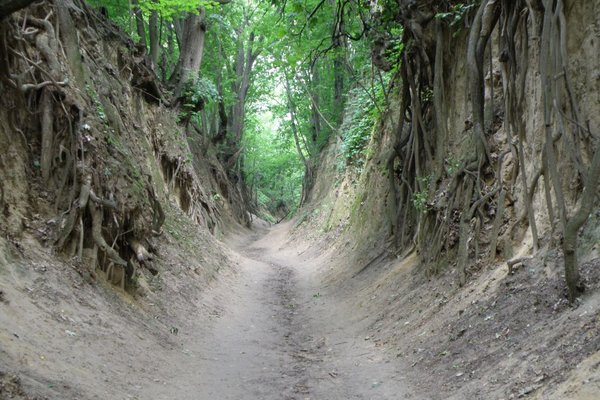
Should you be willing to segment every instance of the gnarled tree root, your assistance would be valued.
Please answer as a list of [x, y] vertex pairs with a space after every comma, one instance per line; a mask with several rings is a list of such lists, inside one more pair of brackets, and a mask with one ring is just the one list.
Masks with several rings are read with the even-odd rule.
[[98, 207], [91, 202], [88, 204], [90, 212], [92, 216], [92, 236], [94, 241], [98, 246], [109, 258], [112, 262], [123, 267], [127, 266], [127, 262], [120, 257], [117, 251], [107, 244], [102, 234], [101, 230], [103, 218], [103, 214], [102, 209]]
[[135, 239], [130, 239], [129, 242], [130, 247], [136, 255], [137, 261], [142, 262], [148, 261], [153, 259], [153, 256], [139, 240]]

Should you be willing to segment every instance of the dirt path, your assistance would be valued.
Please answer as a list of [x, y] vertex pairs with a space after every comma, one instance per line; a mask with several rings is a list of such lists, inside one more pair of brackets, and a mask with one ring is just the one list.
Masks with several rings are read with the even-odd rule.
[[[286, 226], [273, 229], [259, 240], [239, 241], [233, 245], [240, 255], [240, 271], [235, 282], [215, 289], [228, 292], [222, 315], [193, 347], [190, 353], [200, 360], [193, 374], [185, 373], [177, 384], [168, 386], [190, 389], [177, 398], [214, 399], [391, 399], [410, 398], [394, 365], [384, 359], [384, 349], [378, 348], [364, 336], [358, 337], [359, 327], [349, 325], [349, 312], [318, 287], [316, 274], [318, 269], [307, 265], [293, 250], [284, 248]], [[174, 392], [165, 390], [164, 398], [172, 398]]]
[[[35, 400], [75, 399], [86, 400], [231, 400], [464, 399], [507, 398], [553, 375], [541, 363], [557, 368], [581, 349], [597, 349], [597, 324], [598, 296], [591, 296], [577, 308], [518, 320], [510, 313], [517, 307], [525, 307], [533, 289], [517, 294], [506, 283], [498, 284], [506, 291], [482, 301], [478, 292], [451, 301], [444, 311], [435, 295], [422, 299], [394, 284], [386, 286], [363, 275], [350, 282], [336, 282], [330, 274], [344, 261], [341, 253], [333, 270], [327, 255], [320, 255], [317, 247], [301, 241], [288, 243], [288, 226], [278, 226], [266, 231], [245, 234], [228, 242], [237, 266], [225, 255], [210, 262], [226, 265], [210, 282], [196, 280], [196, 269], [204, 266], [187, 258], [161, 257], [168, 267], [160, 277], [155, 293], [139, 301], [103, 283], [88, 284], [72, 266], [55, 260], [46, 248], [38, 248], [33, 259], [11, 258], [0, 237], [0, 399]], [[597, 355], [588, 357], [552, 395], [536, 394], [540, 399], [598, 399]], [[514, 342], [492, 340], [498, 325], [479, 326], [489, 314], [516, 333]], [[469, 326], [468, 340], [443, 341], [460, 326]], [[394, 282], [411, 278], [402, 263], [396, 265]], [[425, 324], [418, 319], [424, 304], [430, 304]], [[547, 343], [552, 343], [564, 352], [547, 355]], [[526, 272], [502, 280], [514, 286]], [[577, 327], [577, 337], [568, 339], [566, 327]], [[534, 296], [552, 292], [548, 282]], [[463, 311], [465, 321], [447, 324]], [[433, 294], [440, 280], [426, 286]], [[477, 371], [480, 375], [463, 376], [462, 371]], [[444, 383], [449, 373], [454, 380], [452, 386]], [[558, 333], [547, 326], [563, 327]], [[522, 368], [518, 374], [513, 373], [517, 364]], [[416, 386], [408, 385], [407, 373]], [[513, 352], [505, 356], [508, 344]], [[438, 354], [452, 354], [446, 360]]]
[[298, 247], [301, 243], [286, 243], [288, 226], [278, 226], [269, 230], [238, 237], [228, 243], [234, 250], [238, 265], [237, 273], [228, 268], [207, 288], [200, 289], [174, 274], [188, 266], [174, 266], [165, 281], [174, 286], [167, 297], [169, 308], [157, 308], [150, 301], [143, 310], [110, 288], [92, 287], [80, 280], [72, 268], [50, 262], [3, 262], [11, 266], [0, 272], [0, 379], [0, 400], [5, 393], [16, 399], [60, 399], [197, 400], [296, 400], [397, 399], [414, 398], [407, 391], [394, 354], [365, 333], [373, 318], [350, 308], [345, 292], [321, 286], [321, 273], [329, 268], [326, 264], [307, 257]]

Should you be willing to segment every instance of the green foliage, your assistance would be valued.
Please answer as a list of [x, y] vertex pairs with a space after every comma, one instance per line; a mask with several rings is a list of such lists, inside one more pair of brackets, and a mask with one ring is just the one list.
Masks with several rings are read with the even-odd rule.
[[445, 160], [447, 165], [447, 172], [448, 176], [452, 176], [457, 172], [459, 171], [461, 165], [459, 160], [453, 158], [449, 158]]
[[220, 97], [216, 87], [212, 81], [204, 77], [190, 79], [184, 86], [183, 95], [185, 102], [184, 104], [187, 109], [198, 109], [211, 100], [218, 100]]
[[390, 36], [388, 48], [385, 55], [387, 59], [392, 62], [392, 73], [394, 74], [398, 71], [402, 54], [405, 48], [405, 43], [403, 42], [403, 38], [404, 30], [402, 26], [395, 26], [390, 29]]
[[98, 94], [92, 86], [88, 84], [86, 84], [85, 88], [88, 95], [91, 99], [94, 104], [98, 118], [105, 124], [107, 124], [107, 120], [106, 113], [102, 104], [99, 98]]
[[218, 2], [210, 0], [139, 0], [140, 8], [145, 11], [155, 10], [160, 12], [165, 17], [171, 17], [185, 13], [197, 13], [200, 8], [211, 10], [220, 4]]
[[427, 191], [423, 190], [421, 191], [415, 192], [413, 195], [413, 205], [418, 212], [422, 212], [426, 210], [426, 206], [428, 198]]
[[346, 117], [341, 127], [343, 140], [342, 147], [342, 152], [347, 162], [351, 163], [360, 159], [363, 151], [370, 138], [374, 123], [374, 118], [376, 115], [373, 111], [374, 105], [370, 98], [360, 89], [353, 89], [350, 94], [350, 98], [347, 105]]
[[296, 209], [300, 199], [303, 174], [303, 165], [299, 159], [293, 143], [284, 135], [278, 132], [279, 122], [269, 110], [258, 114], [251, 114], [246, 123], [247, 130], [244, 139], [245, 152], [244, 165], [244, 172], [245, 180], [251, 189], [259, 207], [267, 210], [273, 214], [278, 213], [278, 208], [292, 211]]
[[451, 6], [447, 12], [441, 12], [436, 14], [435, 18], [446, 21], [449, 21], [450, 26], [459, 30], [460, 32], [460, 24], [463, 22], [464, 18], [471, 9], [475, 7], [475, 4], [458, 3]]
[[[198, 13], [200, 8], [211, 10], [220, 4], [212, 0], [138, 0], [138, 7], [145, 13], [152, 11], [158, 11], [160, 15], [166, 18], [170, 18], [180, 16], [185, 13]], [[125, 15], [130, 14], [130, 10], [133, 5], [131, 1], [127, 0], [89, 0], [90, 4], [94, 6], [102, 6], [106, 8], [110, 17], [115, 21], [122, 20]]]
[[[345, 117], [340, 129], [342, 137], [342, 154], [346, 164], [361, 166], [366, 156], [367, 145], [370, 139], [375, 126], [380, 117], [381, 110], [385, 105], [385, 96], [384, 89], [381, 85], [372, 83], [370, 88], [363, 85], [359, 87], [354, 88], [349, 91]], [[386, 86], [389, 81], [389, 75], [385, 75], [382, 83]]]
[[413, 193], [413, 205], [417, 211], [421, 212], [425, 212], [427, 209], [427, 204], [429, 199], [428, 190], [429, 185], [432, 178], [431, 174], [426, 176], [421, 176], [416, 178], [417, 182], [417, 188], [418, 190]]
[[[159, 55], [155, 62], [155, 71], [166, 80], [172, 72], [179, 56], [178, 44], [182, 32], [175, 33], [175, 27], [180, 27], [186, 15], [204, 9], [206, 34], [200, 77], [189, 81], [182, 92], [183, 104], [180, 119], [201, 128], [208, 139], [202, 143], [220, 142], [219, 149], [227, 148], [228, 155], [243, 147], [238, 165], [242, 168], [244, 182], [251, 188], [255, 202], [273, 212], [297, 207], [305, 180], [304, 167], [317, 169], [320, 152], [332, 135], [341, 133], [343, 140], [342, 168], [351, 165], [361, 167], [368, 154], [367, 145], [386, 103], [386, 89], [396, 70], [382, 76], [371, 64], [370, 29], [387, 40], [385, 57], [397, 68], [404, 50], [404, 30], [397, 20], [398, 2], [394, 0], [382, 0], [377, 18], [371, 18], [369, 2], [350, 2], [344, 3], [316, 0], [273, 0], [268, 2], [234, 1], [221, 8], [215, 0], [140, 0], [136, 3], [129, 0], [90, 0], [93, 5], [106, 7], [110, 18], [135, 40], [139, 39], [131, 6], [137, 3], [145, 26], [146, 43], [150, 43], [150, 14], [155, 22], [153, 33], [158, 29]], [[240, 138], [228, 132], [221, 141], [219, 126], [223, 110], [227, 115], [228, 125], [232, 125], [232, 115], [245, 115], [243, 133]], [[240, 55], [261, 54], [254, 63], [247, 93], [240, 97], [240, 77], [246, 64]], [[293, 117], [290, 111], [283, 76], [289, 77]], [[237, 102], [242, 96], [245, 100], [244, 113], [240, 112]], [[342, 119], [345, 101], [348, 110]]]

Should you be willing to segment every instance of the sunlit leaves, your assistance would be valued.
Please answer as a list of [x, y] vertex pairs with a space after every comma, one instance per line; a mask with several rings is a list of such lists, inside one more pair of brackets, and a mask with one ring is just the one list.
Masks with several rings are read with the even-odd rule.
[[220, 4], [219, 2], [211, 0], [140, 0], [139, 3], [142, 10], [146, 11], [155, 10], [160, 12], [163, 17], [171, 17], [188, 13], [198, 13], [200, 9], [211, 10]]
[[288, 138], [279, 134], [279, 122], [274, 114], [264, 110], [260, 113], [250, 114], [246, 122], [246, 133], [244, 137], [245, 155], [244, 169], [246, 183], [252, 188], [260, 205], [274, 213], [278, 205], [284, 204], [289, 208], [295, 208], [298, 204], [301, 192], [303, 173], [302, 164], [299, 159], [293, 144]]

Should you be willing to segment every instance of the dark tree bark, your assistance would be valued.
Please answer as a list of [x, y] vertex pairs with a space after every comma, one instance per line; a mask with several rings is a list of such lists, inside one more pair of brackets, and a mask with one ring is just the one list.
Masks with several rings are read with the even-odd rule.
[[32, 0], [0, 0], [0, 20], [4, 19], [7, 16], [14, 12], [26, 7], [34, 1]]
[[[190, 79], [196, 79], [202, 62], [206, 30], [205, 9], [200, 7], [197, 14], [190, 13], [182, 20], [173, 20], [180, 51], [179, 59], [174, 69], [169, 81], [174, 88], [174, 94], [177, 99], [181, 96], [183, 88]], [[227, 4], [232, 0], [216, 0], [215, 2], [222, 5]]]
[[140, 38], [139, 43], [145, 48], [147, 46], [143, 15], [142, 11], [139, 7], [139, 4], [137, 0], [132, 0], [133, 10], [134, 18], [135, 16], [137, 34], [138, 34]]
[[297, 151], [305, 167], [301, 198], [300, 201], [300, 205], [304, 204], [307, 200], [313, 184], [313, 164], [311, 159], [305, 155], [301, 145], [301, 135], [298, 131], [296, 120], [296, 109], [292, 94], [290, 83], [290, 79], [286, 70], [285, 75], [285, 84], [291, 127]]
[[149, 19], [149, 28], [150, 50], [149, 57], [151, 62], [152, 68], [155, 69], [159, 59], [159, 48], [160, 44], [159, 31], [159, 22], [158, 13], [156, 10], [152, 10]]
[[567, 222], [565, 228], [563, 245], [565, 276], [568, 289], [569, 301], [573, 302], [579, 293], [580, 279], [576, 252], [578, 232], [587, 220], [595, 205], [595, 201], [597, 194], [597, 190], [600, 179], [600, 148], [595, 153], [590, 168], [588, 172], [587, 179], [581, 200], [581, 205], [577, 211]]
[[333, 65], [334, 85], [333, 102], [332, 107], [334, 118], [334, 122], [336, 126], [340, 125], [342, 121], [344, 106], [343, 96], [347, 62], [346, 57], [347, 40], [345, 33], [344, 11], [339, 2], [331, 0], [334, 6], [333, 11], [332, 42], [332, 49], [334, 53]]
[[320, 79], [318, 68], [314, 64], [311, 69], [310, 83], [311, 99], [311, 144], [313, 152], [316, 152], [318, 145], [318, 140], [320, 136], [321, 132], [321, 119], [319, 111], [320, 104], [320, 100], [318, 92], [319, 81]]
[[237, 98], [233, 106], [230, 114], [231, 132], [235, 140], [236, 146], [240, 144], [243, 133], [245, 114], [245, 105], [246, 99], [251, 82], [252, 71], [256, 60], [260, 53], [260, 49], [255, 49], [255, 36], [254, 31], [250, 33], [247, 43], [245, 45], [241, 31], [239, 35], [238, 50], [236, 58], [235, 67], [236, 80], [232, 83], [232, 92], [237, 94]]
[[484, 69], [483, 65], [484, 59], [484, 54], [486, 46], [500, 15], [500, 9], [497, 0], [484, 0], [481, 4], [475, 17], [472, 28], [470, 30], [467, 53], [467, 61], [469, 68], [469, 75], [471, 102], [473, 110], [473, 129], [476, 136], [477, 154], [480, 159], [480, 163], [485, 160], [491, 162], [490, 150], [485, 136], [484, 127]]
[[195, 79], [201, 65], [204, 47], [206, 28], [204, 19], [205, 13], [205, 9], [200, 9], [199, 14], [188, 14], [181, 25], [181, 29], [177, 29], [180, 43], [180, 54], [179, 59], [170, 78], [170, 82], [175, 88], [174, 92], [176, 97], [181, 96], [184, 86], [191, 79]]

